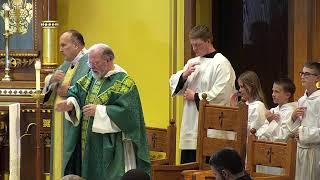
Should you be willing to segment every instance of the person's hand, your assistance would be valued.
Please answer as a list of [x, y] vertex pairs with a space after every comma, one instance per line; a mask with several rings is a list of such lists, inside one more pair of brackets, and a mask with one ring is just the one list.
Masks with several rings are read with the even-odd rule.
[[83, 108], [83, 112], [84, 116], [89, 117], [93, 117], [95, 116], [96, 108], [97, 105], [91, 104], [87, 104], [89, 105], [85, 105]]
[[268, 110], [268, 111], [265, 112], [266, 119], [270, 122], [273, 120], [278, 121], [280, 120], [280, 115], [279, 114], [275, 114]]
[[238, 103], [238, 98], [240, 94], [238, 91], [234, 93], [233, 93], [230, 99], [230, 106], [233, 107], [237, 107]]
[[195, 92], [194, 91], [190, 89], [186, 89], [184, 93], [184, 99], [186, 100], [193, 101], [194, 99]]
[[50, 84], [54, 83], [58, 83], [62, 81], [65, 75], [63, 71], [61, 70], [57, 70], [52, 76], [50, 79], [50, 83], [49, 81]]
[[195, 71], [196, 67], [194, 66], [201, 64], [199, 62], [197, 63], [193, 63], [189, 64], [189, 65], [186, 71], [184, 72], [183, 72], [182, 76], [185, 81], [188, 77], [190, 75]]
[[67, 100], [62, 100], [64, 101], [60, 101], [59, 104], [58, 102], [55, 108], [58, 112], [62, 112], [71, 111], [73, 108], [73, 104], [69, 104], [68, 105]]
[[71, 87], [68, 85], [64, 85], [62, 86], [58, 86], [57, 91], [57, 95], [59, 95], [61, 97], [66, 97], [67, 95], [68, 89]]
[[291, 118], [294, 123], [299, 117], [305, 116], [304, 115], [304, 114], [306, 110], [306, 108], [304, 107], [298, 107], [292, 114]]

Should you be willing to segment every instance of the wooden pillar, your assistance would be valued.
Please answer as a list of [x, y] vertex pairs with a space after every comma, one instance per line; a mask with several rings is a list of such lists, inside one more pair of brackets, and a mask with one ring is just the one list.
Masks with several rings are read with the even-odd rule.
[[299, 73], [302, 69], [305, 62], [310, 61], [315, 61], [320, 58], [320, 0], [300, 1], [302, 0], [289, 0], [288, 3], [288, 42], [288, 68], [289, 76], [293, 79], [295, 84], [297, 88], [294, 99], [296, 100], [303, 95], [304, 89], [301, 85], [300, 77]]
[[186, 63], [188, 59], [189, 59], [194, 56], [194, 52], [192, 50], [191, 43], [190, 45], [189, 38], [189, 32], [196, 24], [196, 0], [185, 0], [184, 3], [184, 15], [185, 13], [184, 20], [184, 62]]

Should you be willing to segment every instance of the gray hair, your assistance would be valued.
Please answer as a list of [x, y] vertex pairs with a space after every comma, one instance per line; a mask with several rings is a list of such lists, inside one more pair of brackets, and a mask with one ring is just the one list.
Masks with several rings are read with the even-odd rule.
[[114, 60], [115, 56], [113, 51], [111, 47], [105, 44], [101, 43], [97, 44], [95, 44], [91, 46], [88, 50], [90, 52], [95, 52], [100, 51], [102, 59], [107, 60]]
[[61, 180], [85, 180], [85, 179], [80, 177], [80, 176], [69, 174], [71, 175], [67, 175], [61, 178]]

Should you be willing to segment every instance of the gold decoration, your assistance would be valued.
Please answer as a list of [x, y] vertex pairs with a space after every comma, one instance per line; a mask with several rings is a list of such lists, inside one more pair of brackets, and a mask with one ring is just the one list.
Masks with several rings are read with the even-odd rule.
[[43, 48], [42, 63], [45, 67], [47, 65], [49, 66], [54, 65], [58, 65], [58, 25], [59, 25], [57, 21], [44, 21], [41, 23], [43, 34], [43, 42], [42, 44]]
[[[9, 31], [11, 34], [15, 33], [19, 33], [24, 34], [28, 32], [28, 27], [33, 17], [33, 8], [32, 4], [25, 1], [19, 0], [9, 0], [8, 3], [4, 3], [3, 6], [4, 9], [5, 6], [9, 6], [10, 9], [9, 14]], [[4, 11], [2, 10], [0, 13], [1, 16], [4, 17]]]
[[51, 126], [51, 120], [49, 119], [43, 119], [43, 128], [50, 128]]

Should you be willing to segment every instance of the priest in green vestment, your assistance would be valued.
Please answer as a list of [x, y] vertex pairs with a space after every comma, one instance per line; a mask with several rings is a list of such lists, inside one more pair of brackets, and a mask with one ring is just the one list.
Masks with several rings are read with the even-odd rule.
[[128, 75], [124, 69], [114, 63], [114, 54], [111, 48], [104, 44], [95, 44], [89, 50], [89, 59], [88, 64], [91, 70], [88, 74], [80, 79], [68, 92], [68, 99], [59, 103], [55, 109], [59, 111], [64, 111], [70, 127], [68, 136], [64, 136], [65, 147], [70, 151], [64, 154], [64, 159], [63, 168], [81, 168], [81, 176], [88, 180], [119, 180], [125, 172], [131, 169], [141, 169], [150, 174], [150, 164], [149, 153], [144, 120], [140, 99], [137, 87], [133, 79]]
[[[65, 59], [64, 63], [60, 65], [54, 73], [47, 76], [45, 80], [45, 85], [44, 89], [45, 97], [45, 102], [55, 105], [61, 101], [66, 99], [67, 94], [67, 90], [76, 83], [79, 79], [87, 74], [89, 70], [89, 68], [87, 64], [88, 60], [88, 56], [83, 37], [78, 31], [74, 30], [68, 30], [61, 35], [59, 40], [60, 52], [64, 55]], [[63, 154], [66, 153], [64, 148], [63, 136], [68, 134], [69, 124], [64, 119], [64, 114], [60, 112], [54, 111], [52, 120], [51, 145], [51, 155], [50, 162], [51, 166], [50, 171], [52, 180], [60, 180], [62, 176], [66, 173], [78, 173], [73, 170], [65, 170], [69, 172], [63, 172], [62, 169]]]

